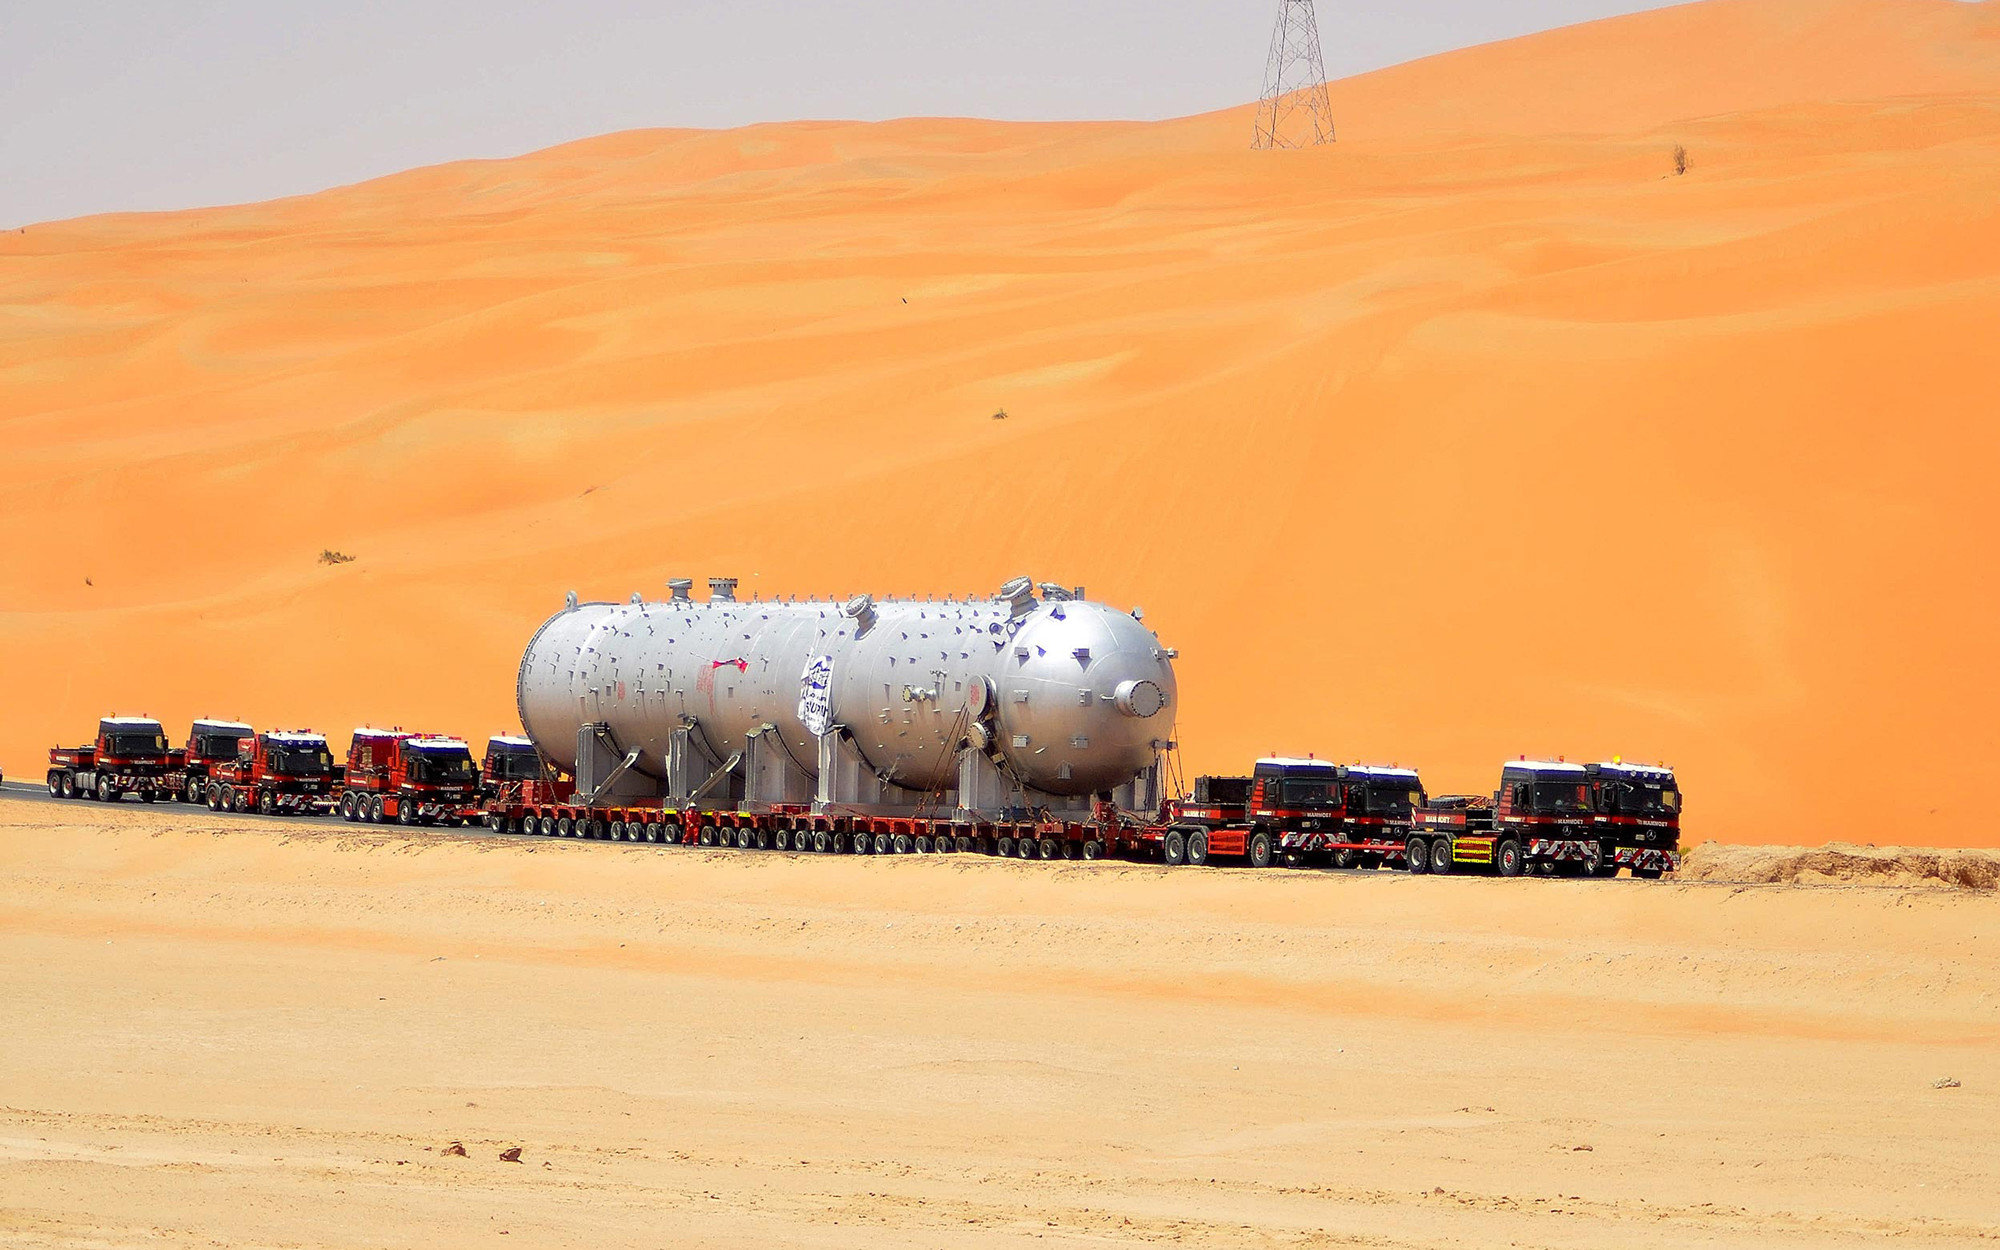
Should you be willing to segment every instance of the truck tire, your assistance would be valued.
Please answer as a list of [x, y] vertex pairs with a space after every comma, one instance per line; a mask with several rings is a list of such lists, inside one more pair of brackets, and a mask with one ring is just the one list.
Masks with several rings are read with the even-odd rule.
[[1607, 855], [1601, 843], [1588, 843], [1586, 849], [1583, 870], [1586, 876], [1598, 879], [1607, 879], [1617, 876], [1618, 868], [1616, 861]]
[[97, 778], [96, 797], [99, 802], [115, 802], [119, 797], [109, 776], [101, 775]]
[[1332, 860], [1333, 866], [1338, 869], [1351, 870], [1357, 867], [1359, 860], [1359, 853], [1351, 848], [1344, 848], [1334, 852]]
[[1180, 828], [1170, 828], [1162, 838], [1162, 853], [1164, 862], [1171, 867], [1183, 864], [1186, 859], [1187, 842], [1185, 833]]
[[1251, 867], [1260, 869], [1268, 867], [1272, 860], [1272, 846], [1270, 833], [1260, 830], [1252, 833], [1246, 847], [1246, 856]]
[[272, 794], [269, 790], [258, 791], [256, 802], [258, 813], [267, 816], [273, 815], [276, 805]]
[[1430, 867], [1433, 875], [1450, 875], [1454, 869], [1453, 847], [1450, 838], [1440, 838], [1433, 841], [1430, 854]]
[[387, 821], [386, 797], [378, 794], [369, 799], [362, 800], [366, 803], [366, 818], [371, 823], [383, 824]]
[[1187, 862], [1193, 866], [1203, 866], [1209, 861], [1209, 836], [1205, 830], [1197, 830], [1188, 838], [1187, 849]]
[[1504, 878], [1513, 878], [1522, 875], [1524, 860], [1519, 842], [1508, 838], [1500, 843], [1495, 850], [1495, 865], [1498, 875]]
[[341, 796], [337, 806], [338, 813], [345, 822], [353, 823], [357, 819], [355, 811], [354, 794], [346, 793]]
[[65, 782], [68, 775], [56, 770], [51, 770], [47, 775], [47, 785], [51, 798], [57, 798], [65, 797]]
[[1427, 875], [1430, 868], [1430, 854], [1428, 841], [1419, 837], [1412, 837], [1406, 842], [1405, 855], [1405, 866], [1407, 871], [1414, 875]]

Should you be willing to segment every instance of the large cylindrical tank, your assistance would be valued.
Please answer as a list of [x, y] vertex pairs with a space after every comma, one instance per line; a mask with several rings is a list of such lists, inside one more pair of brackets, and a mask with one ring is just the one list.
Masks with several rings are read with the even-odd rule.
[[817, 775], [819, 734], [840, 725], [882, 779], [913, 790], [954, 786], [960, 743], [987, 747], [1023, 783], [1052, 795], [1080, 797], [1117, 788], [1151, 765], [1171, 735], [1176, 692], [1170, 653], [1136, 615], [1047, 588], [1043, 600], [1023, 578], [987, 601], [736, 602], [729, 600], [572, 604], [541, 625], [519, 667], [517, 698], [524, 728], [540, 750], [564, 769], [575, 770], [579, 727], [605, 723], [624, 750], [639, 749], [638, 771], [662, 779], [674, 729], [691, 724], [706, 756], [719, 763], [765, 725], [774, 728], [797, 766]]

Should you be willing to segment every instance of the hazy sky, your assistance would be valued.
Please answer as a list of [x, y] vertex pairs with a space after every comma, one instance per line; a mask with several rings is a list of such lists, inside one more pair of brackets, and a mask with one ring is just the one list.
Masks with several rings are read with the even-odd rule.
[[[1254, 99], [1278, 0], [651, 0], [569, 0], [563, 3], [469, 0], [0, 0], [0, 226], [106, 211], [184, 207], [292, 195], [451, 158], [509, 155], [607, 131], [650, 126], [720, 127], [769, 120], [951, 114], [1017, 119], [1174, 117]], [[1469, 44], [1663, 4], [1646, 0], [1322, 0], [1318, 6], [1329, 76], [1342, 76]]]

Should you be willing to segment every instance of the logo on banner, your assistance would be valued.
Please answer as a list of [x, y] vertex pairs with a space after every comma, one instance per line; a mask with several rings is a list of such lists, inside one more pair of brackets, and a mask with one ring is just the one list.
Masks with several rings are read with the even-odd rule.
[[832, 728], [831, 684], [834, 662], [832, 655], [818, 655], [810, 658], [801, 678], [797, 718], [809, 733], [818, 736], [826, 733]]

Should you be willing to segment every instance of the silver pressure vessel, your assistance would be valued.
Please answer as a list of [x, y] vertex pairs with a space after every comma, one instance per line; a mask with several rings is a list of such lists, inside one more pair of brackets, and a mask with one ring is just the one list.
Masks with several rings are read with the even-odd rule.
[[718, 581], [708, 602], [691, 602], [681, 581], [673, 599], [657, 602], [571, 604], [536, 631], [519, 666], [517, 696], [524, 729], [545, 756], [575, 772], [581, 726], [604, 724], [622, 750], [639, 752], [633, 770], [652, 778], [666, 778], [668, 748], [676, 729], [686, 729], [710, 761], [722, 762], [754, 735], [773, 730], [794, 764], [817, 776], [822, 736], [842, 731], [881, 780], [910, 790], [940, 790], [955, 786], [961, 749], [979, 750], [1023, 784], [1050, 795], [1080, 798], [1120, 787], [1151, 766], [1171, 738], [1176, 692], [1171, 653], [1136, 616], [1046, 585], [1040, 599], [1027, 579], [1017, 579], [992, 600], [970, 601], [736, 602], [731, 582]]

